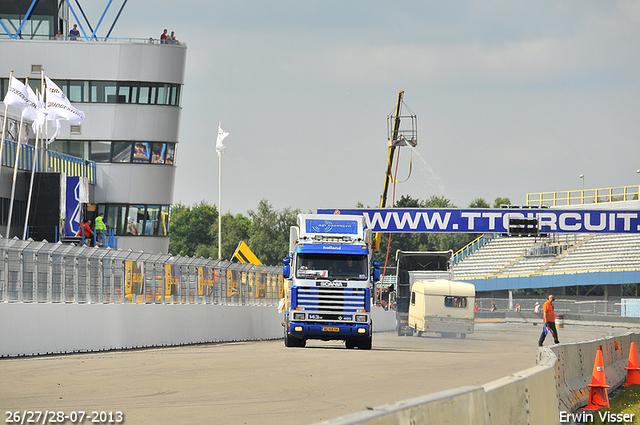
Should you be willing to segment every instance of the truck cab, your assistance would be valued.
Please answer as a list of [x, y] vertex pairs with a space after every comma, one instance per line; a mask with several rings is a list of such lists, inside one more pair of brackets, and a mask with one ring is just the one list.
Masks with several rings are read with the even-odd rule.
[[344, 340], [347, 348], [370, 349], [372, 342], [371, 289], [372, 280], [379, 279], [378, 267], [370, 274], [371, 244], [371, 232], [366, 228], [363, 216], [305, 214], [299, 214], [298, 225], [291, 228], [289, 257], [285, 258], [283, 274], [287, 283], [284, 313], [284, 341], [286, 347], [304, 347], [308, 339], [331, 340]]

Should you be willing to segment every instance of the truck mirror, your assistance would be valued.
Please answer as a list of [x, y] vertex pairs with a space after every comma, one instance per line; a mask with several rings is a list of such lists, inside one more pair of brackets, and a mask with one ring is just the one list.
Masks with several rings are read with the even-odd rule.
[[284, 262], [283, 269], [283, 277], [288, 279], [290, 276], [290, 257], [289, 259], [288, 257], [283, 259], [283, 264]]
[[376, 260], [374, 260], [373, 263], [373, 282], [378, 282], [380, 279], [380, 262]]

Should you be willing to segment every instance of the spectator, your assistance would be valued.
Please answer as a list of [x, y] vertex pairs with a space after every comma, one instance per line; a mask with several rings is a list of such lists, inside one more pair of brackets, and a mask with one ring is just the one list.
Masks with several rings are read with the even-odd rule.
[[160, 43], [162, 44], [166, 44], [169, 36], [167, 34], [168, 29], [164, 29], [164, 30], [160, 37]]
[[173, 44], [179, 44], [179, 42], [175, 36], [175, 32], [173, 31], [172, 31], [170, 36], [169, 37], [170, 43]]
[[78, 29], [77, 28], [77, 24], [75, 24], [74, 23], [73, 28], [69, 33], [70, 40], [76, 40], [80, 35], [80, 33]]

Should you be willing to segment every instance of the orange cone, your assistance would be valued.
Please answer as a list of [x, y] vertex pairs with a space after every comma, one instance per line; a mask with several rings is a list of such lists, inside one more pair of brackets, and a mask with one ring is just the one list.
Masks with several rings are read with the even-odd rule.
[[634, 384], [640, 384], [640, 367], [638, 361], [638, 357], [635, 343], [631, 341], [630, 348], [628, 367], [623, 368], [628, 371], [626, 381], [624, 385], [625, 387]]
[[588, 405], [583, 408], [585, 410], [598, 410], [601, 408], [610, 408], [607, 390], [610, 386], [606, 384], [606, 379], [604, 369], [602, 350], [597, 350], [592, 376], [592, 382], [587, 386], [591, 388], [590, 392]]

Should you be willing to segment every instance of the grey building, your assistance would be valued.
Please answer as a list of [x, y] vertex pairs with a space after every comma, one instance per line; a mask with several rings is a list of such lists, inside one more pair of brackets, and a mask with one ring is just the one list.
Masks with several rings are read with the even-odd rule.
[[[124, 39], [91, 37], [88, 25], [78, 27], [82, 30], [80, 37], [69, 37], [71, 3], [55, 0], [15, 0], [0, 4], [0, 92], [3, 98], [7, 90], [9, 72], [22, 81], [27, 76], [32, 87], [40, 88], [40, 69], [61, 88], [75, 107], [85, 112], [86, 118], [82, 125], [72, 126], [63, 120], [61, 133], [48, 149], [79, 158], [87, 164], [95, 165], [95, 174], [90, 185], [88, 201], [83, 207], [85, 217], [92, 218], [101, 212], [105, 212], [105, 222], [115, 232], [118, 248], [166, 253], [168, 249], [168, 216], [173, 197], [186, 56], [187, 49], [184, 44], [171, 44], [149, 39]], [[22, 236], [20, 218], [25, 216], [30, 172], [23, 168], [19, 173], [14, 214], [18, 219], [10, 236]], [[1, 208], [0, 229], [7, 224], [6, 206], [12, 183], [10, 161], [3, 158], [0, 185]], [[19, 111], [9, 108], [13, 131], [4, 138], [15, 138]], [[29, 143], [34, 144], [34, 134], [27, 129]], [[38, 211], [31, 209], [30, 216], [39, 217]], [[46, 204], [34, 202], [41, 209]], [[63, 37], [55, 37], [59, 30]], [[75, 16], [81, 16], [75, 8]], [[4, 104], [0, 114], [4, 114]]]

